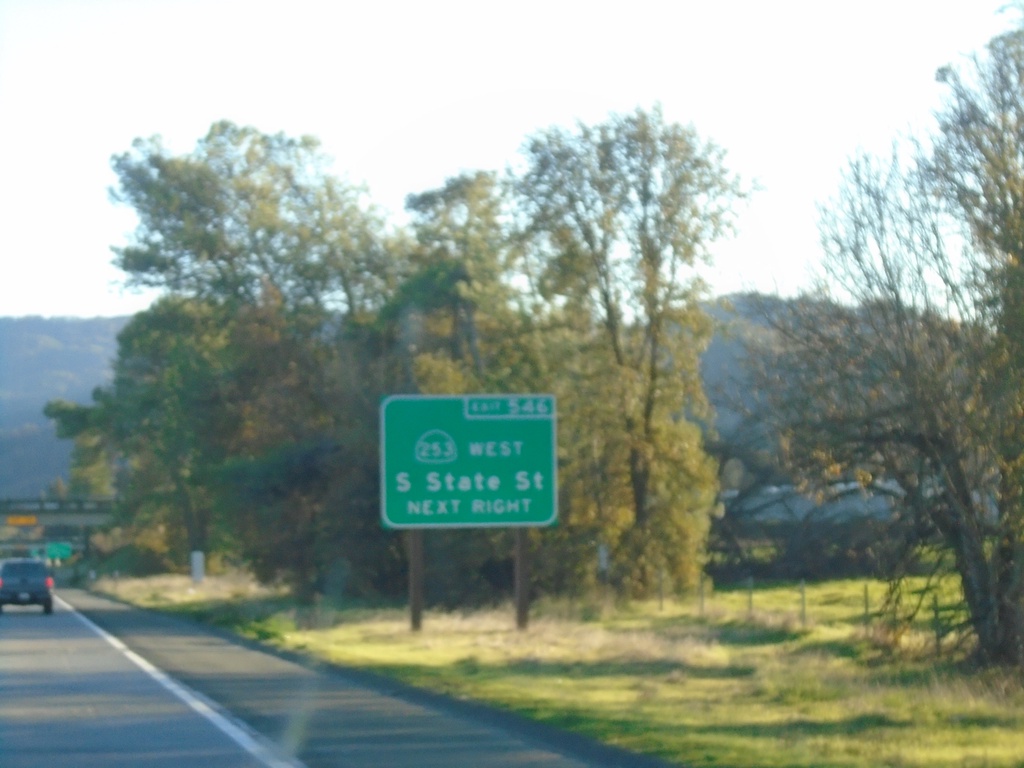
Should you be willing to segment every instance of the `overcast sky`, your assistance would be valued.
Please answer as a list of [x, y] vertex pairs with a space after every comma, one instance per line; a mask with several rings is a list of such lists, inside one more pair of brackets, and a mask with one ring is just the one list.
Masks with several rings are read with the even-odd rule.
[[134, 138], [160, 134], [173, 152], [188, 152], [214, 121], [226, 119], [270, 132], [318, 136], [341, 176], [368, 186], [373, 201], [398, 215], [407, 194], [434, 188], [461, 171], [505, 168], [528, 135], [551, 126], [599, 122], [609, 115], [661, 103], [666, 119], [688, 124], [726, 150], [729, 167], [760, 189], [738, 213], [739, 235], [715, 247], [715, 262], [706, 275], [717, 295], [749, 289], [791, 294], [808, 285], [818, 257], [817, 204], [833, 194], [846, 159], [859, 150], [885, 153], [900, 133], [925, 128], [943, 93], [933, 74], [942, 64], [958, 62], [1016, 23], [1015, 12], [999, 13], [1006, 0], [917, 0], [693, 2], [516, 1], [333, 2], [309, 0], [0, 0], [0, 316], [111, 316], [143, 310], [154, 297], [124, 290], [110, 252], [135, 227], [132, 212], [109, 202], [110, 156], [127, 150]]

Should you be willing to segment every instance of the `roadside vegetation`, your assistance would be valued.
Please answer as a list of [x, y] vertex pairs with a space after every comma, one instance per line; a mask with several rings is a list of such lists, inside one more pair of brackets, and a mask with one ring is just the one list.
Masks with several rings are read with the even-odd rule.
[[[129, 602], [215, 624], [270, 644], [338, 664], [367, 669], [421, 687], [496, 705], [561, 728], [689, 766], [848, 768], [887, 766], [1009, 767], [1024, 764], [1024, 680], [1017, 673], [968, 667], [954, 634], [943, 634], [937, 646], [933, 617], [922, 611], [915, 623], [897, 627], [885, 622], [880, 609], [889, 587], [880, 581], [849, 580], [806, 585], [786, 584], [707, 590], [703, 603], [698, 597], [618, 603], [602, 599], [541, 601], [534, 606], [529, 630], [516, 631], [512, 606], [461, 612], [427, 612], [422, 632], [411, 632], [405, 608], [354, 604], [300, 606], [283, 591], [260, 586], [243, 577], [209, 577], [198, 586], [182, 575], [137, 579], [100, 579], [93, 588]], [[922, 597], [923, 581], [909, 584], [904, 598]]]
[[[407, 198], [405, 222], [389, 222], [360, 189], [333, 175], [316, 142], [218, 121], [189, 154], [173, 154], [155, 137], [112, 159], [116, 199], [135, 210], [139, 225], [115, 259], [130, 285], [160, 289], [163, 296], [121, 330], [111, 383], [95, 390], [91, 406], [54, 400], [45, 411], [76, 447], [71, 495], [116, 497], [115, 525], [89, 541], [89, 555], [125, 573], [183, 572], [196, 551], [213, 562], [244, 564], [261, 583], [286, 585], [280, 592], [210, 595], [143, 581], [102, 586], [128, 599], [193, 616], [268, 642], [524, 712], [532, 717], [693, 766], [1024, 765], [1020, 674], [1024, 667], [1024, 65], [1024, 25], [992, 40], [983, 53], [937, 72], [944, 98], [929, 136], [898, 143], [890, 158], [854, 157], [821, 215], [822, 285], [792, 300], [739, 297], [735, 315], [756, 310], [761, 324], [738, 323], [737, 347], [711, 346], [731, 310], [712, 306], [701, 274], [717, 242], [732, 230], [751, 187], [730, 170], [724, 149], [652, 108], [526, 137], [520, 160], [504, 172], [468, 172]], [[394, 394], [551, 394], [557, 401], [558, 527], [514, 536], [506, 527], [398, 533], [380, 526], [382, 490], [408, 491], [408, 476], [381, 474], [380, 403]], [[517, 634], [510, 614], [479, 609], [508, 601], [518, 564], [526, 562], [533, 592], [554, 597], [536, 606], [530, 630]], [[420, 634], [409, 631], [402, 611], [379, 608], [383, 600], [399, 601], [421, 562], [429, 563], [424, 604], [435, 611]], [[666, 596], [699, 595], [706, 576], [746, 585], [677, 604]], [[823, 580], [803, 591], [743, 582], [749, 577]], [[426, 474], [421, 512], [444, 500]], [[722, 375], [714, 388], [704, 378], [716, 353]], [[487, 489], [511, 488], [512, 474]]]

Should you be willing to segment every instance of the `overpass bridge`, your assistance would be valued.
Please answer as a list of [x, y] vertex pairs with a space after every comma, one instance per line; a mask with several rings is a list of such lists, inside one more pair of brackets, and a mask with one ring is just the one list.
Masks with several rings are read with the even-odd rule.
[[110, 499], [0, 499], [0, 556], [19, 554], [46, 550], [47, 546], [57, 542], [70, 544], [72, 551], [87, 551], [89, 535], [92, 529], [109, 524], [113, 519], [114, 502]]

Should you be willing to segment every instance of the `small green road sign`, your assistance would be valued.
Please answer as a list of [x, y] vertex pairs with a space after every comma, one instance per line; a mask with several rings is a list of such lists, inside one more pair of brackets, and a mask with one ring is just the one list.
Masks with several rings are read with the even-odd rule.
[[71, 557], [73, 552], [73, 548], [71, 544], [67, 542], [50, 542], [46, 544], [46, 557], [52, 560], [65, 560]]
[[396, 396], [385, 399], [381, 406], [380, 424], [381, 512], [383, 524], [391, 528], [547, 526], [557, 522], [556, 412], [553, 395], [522, 395]]

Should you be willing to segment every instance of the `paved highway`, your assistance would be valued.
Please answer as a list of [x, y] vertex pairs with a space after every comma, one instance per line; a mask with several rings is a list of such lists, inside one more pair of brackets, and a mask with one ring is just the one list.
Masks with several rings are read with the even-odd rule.
[[267, 744], [173, 683], [111, 638], [106, 638], [92, 625], [58, 599], [53, 615], [44, 615], [39, 607], [6, 607], [0, 619], [0, 764], [5, 768], [42, 768], [50, 766], [73, 766], [77, 768], [155, 768], [187, 766], [198, 768], [285, 766], [290, 762], [276, 759]]
[[666, 764], [606, 747], [482, 707], [418, 691], [362, 673], [315, 666], [192, 623], [128, 607], [82, 591], [62, 590], [54, 615], [45, 617], [40, 610], [7, 608], [0, 618], [0, 764], [5, 768], [36, 768], [57, 765], [147, 768], [151, 766], [310, 768], [606, 768], [613, 766], [660, 767]]

